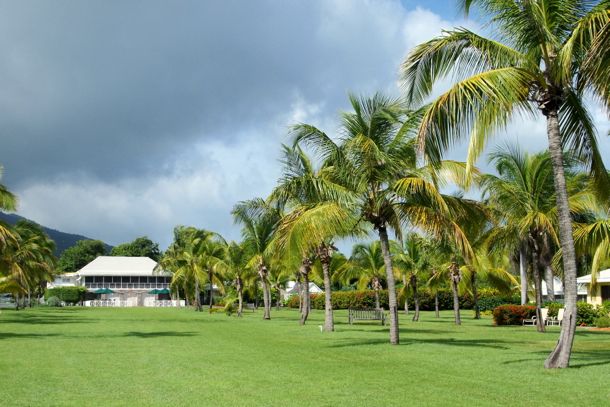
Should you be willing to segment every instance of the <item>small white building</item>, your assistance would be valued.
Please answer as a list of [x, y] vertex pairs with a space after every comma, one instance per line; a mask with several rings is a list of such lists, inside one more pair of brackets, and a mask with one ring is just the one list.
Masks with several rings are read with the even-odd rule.
[[[283, 298], [287, 299], [293, 295], [298, 295], [301, 289], [301, 283], [299, 283], [294, 281], [290, 281], [286, 283], [286, 288], [282, 294]], [[318, 286], [315, 283], [311, 282], [309, 284], [309, 293], [314, 294], [323, 293], [324, 291]]]
[[[564, 296], [563, 284], [562, 280], [558, 277], [554, 277], [553, 286], [554, 295], [557, 300], [563, 300]], [[584, 300], [587, 295], [587, 291], [586, 286], [582, 284], [578, 284], [577, 289], [578, 300]], [[546, 281], [542, 280], [542, 293], [544, 298], [548, 299], [548, 295], [549, 291], [547, 286]]]
[[610, 269], [606, 269], [598, 273], [597, 280], [597, 288], [594, 290], [591, 289], [591, 274], [577, 278], [577, 283], [582, 286], [586, 287], [587, 302], [595, 305], [599, 305], [603, 302], [610, 299]]
[[71, 273], [67, 273], [61, 274], [55, 277], [53, 281], [47, 283], [47, 288], [54, 288], [59, 287], [74, 286], [78, 285], [78, 274], [75, 272]]

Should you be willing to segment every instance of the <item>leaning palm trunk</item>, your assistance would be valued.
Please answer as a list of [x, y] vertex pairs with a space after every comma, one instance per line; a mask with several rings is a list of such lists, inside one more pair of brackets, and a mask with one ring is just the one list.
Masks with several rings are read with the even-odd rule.
[[378, 226], [378, 231], [383, 255], [386, 272], [388, 295], [388, 300], [390, 324], [390, 344], [399, 344], [399, 327], [397, 303], [393, 270], [391, 257], [389, 247], [389, 240], [385, 224]]
[[450, 264], [450, 271], [451, 285], [453, 294], [454, 316], [456, 325], [461, 325], [461, 320], [459, 304], [458, 287], [459, 283], [461, 279], [461, 273], [458, 266], [455, 261]]
[[571, 219], [563, 164], [563, 153], [559, 129], [558, 108], [545, 113], [547, 120], [547, 134], [549, 141], [549, 149], [553, 165], [560, 237], [562, 252], [564, 272], [564, 304], [565, 309], [560, 336], [555, 348], [545, 361], [545, 368], [563, 368], [568, 367], [576, 325], [576, 311], [577, 289], [576, 281], [577, 271]]
[[415, 275], [411, 275], [410, 280], [413, 291], [414, 306], [415, 308], [414, 315], [412, 319], [414, 321], [419, 321], [420, 309], [419, 299], [418, 295], [417, 278]]
[[309, 273], [311, 269], [311, 261], [308, 259], [303, 259], [301, 267], [300, 272], [303, 278], [303, 294], [302, 309], [300, 321], [300, 325], [305, 325], [309, 314], [310, 308], [309, 282]]
[[324, 282], [325, 298], [325, 314], [324, 331], [330, 332], [334, 331], [333, 309], [332, 304], [332, 295], [330, 273], [330, 266], [331, 258], [327, 249], [323, 248], [320, 252], [320, 259], [322, 267], [323, 273]]

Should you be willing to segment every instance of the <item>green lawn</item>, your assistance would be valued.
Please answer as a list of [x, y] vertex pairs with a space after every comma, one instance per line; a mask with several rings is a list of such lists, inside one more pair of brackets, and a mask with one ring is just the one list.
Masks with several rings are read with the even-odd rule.
[[262, 312], [251, 313], [240, 319], [219, 314], [197, 313], [189, 309], [39, 309], [22, 311], [2, 310], [0, 314], [0, 405], [15, 406], [137, 405], [148, 406], [251, 406], [324, 405], [328, 406], [415, 405], [610, 405], [610, 333], [578, 330], [571, 370], [545, 371], [542, 366], [545, 357], [554, 345], [558, 332], [556, 327], [545, 334], [538, 334], [533, 327], [493, 327], [488, 317], [480, 321], [470, 320], [471, 312], [464, 312], [464, 325], [455, 328], [448, 311], [437, 321], [432, 313], [423, 313], [421, 322], [415, 324], [402, 315], [401, 346], [394, 347], [387, 344], [388, 330], [376, 324], [346, 325], [346, 312], [338, 312], [336, 333], [320, 333], [323, 312], [314, 311], [310, 323], [303, 328], [298, 325], [296, 312], [288, 310], [273, 312], [271, 321], [261, 321]]

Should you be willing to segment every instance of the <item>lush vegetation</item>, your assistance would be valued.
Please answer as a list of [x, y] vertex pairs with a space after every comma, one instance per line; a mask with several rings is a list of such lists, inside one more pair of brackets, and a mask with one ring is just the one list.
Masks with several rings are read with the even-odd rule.
[[[465, 318], [462, 326], [454, 326], [451, 312], [442, 312], [438, 321], [432, 312], [423, 312], [418, 323], [401, 321], [401, 346], [387, 347], [388, 329], [372, 322], [349, 326], [344, 310], [335, 313], [335, 332], [331, 335], [321, 333], [317, 326], [323, 324], [324, 313], [312, 311], [310, 325], [298, 326], [298, 312], [285, 310], [276, 313], [271, 321], [262, 321], [262, 311], [246, 313], [240, 318], [217, 314], [197, 313], [184, 309], [87, 309], [71, 308], [41, 308], [16, 312], [3, 310], [0, 316], [0, 353], [0, 399], [9, 400], [12, 407], [44, 403], [65, 406], [88, 405], [300, 405], [404, 405], [406, 401], [418, 405], [485, 405], [512, 406], [516, 403], [532, 405], [606, 405], [610, 399], [605, 389], [610, 358], [610, 334], [578, 329], [572, 365], [579, 368], [556, 372], [545, 372], [541, 363], [556, 339], [559, 329], [552, 326], [546, 334], [539, 334], [530, 327], [493, 327], [487, 316], [480, 320]], [[523, 383], [533, 383], [549, 391], [526, 391]]]

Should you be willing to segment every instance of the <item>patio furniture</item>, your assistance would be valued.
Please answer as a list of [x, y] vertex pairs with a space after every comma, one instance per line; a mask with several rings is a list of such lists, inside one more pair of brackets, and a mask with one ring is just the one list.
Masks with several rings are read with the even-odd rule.
[[566, 309], [562, 308], [558, 310], [558, 313], [556, 317], [549, 317], [547, 320], [547, 325], [558, 325], [560, 326], [562, 322], [565, 310]]
[[[535, 326], [537, 323], [537, 318], [535, 314], [532, 318], [523, 320], [523, 325], [530, 325]], [[541, 308], [541, 317], [544, 325], [546, 323], [548, 312], [548, 308]]]
[[385, 321], [386, 317], [384, 311], [380, 309], [360, 309], [362, 310], [348, 309], [348, 321], [350, 325], [357, 320], [380, 320], [382, 325], [385, 325]]

